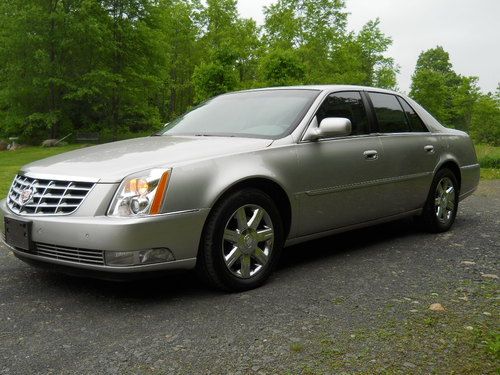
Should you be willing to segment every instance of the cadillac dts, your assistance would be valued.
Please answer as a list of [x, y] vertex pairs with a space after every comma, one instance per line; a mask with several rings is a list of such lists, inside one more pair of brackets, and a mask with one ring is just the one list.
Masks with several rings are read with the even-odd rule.
[[466, 133], [444, 127], [416, 102], [393, 91], [359, 86], [306, 86], [262, 89], [225, 94], [209, 100], [168, 124], [154, 136], [89, 147], [51, 157], [22, 167], [15, 178], [6, 199], [0, 202], [0, 237], [18, 258], [28, 263], [91, 277], [109, 278], [195, 268], [206, 281], [224, 290], [239, 291], [257, 287], [269, 277], [284, 247], [335, 233], [414, 215], [429, 232], [447, 231], [454, 222], [459, 202], [475, 191], [479, 178], [479, 167], [472, 142]]

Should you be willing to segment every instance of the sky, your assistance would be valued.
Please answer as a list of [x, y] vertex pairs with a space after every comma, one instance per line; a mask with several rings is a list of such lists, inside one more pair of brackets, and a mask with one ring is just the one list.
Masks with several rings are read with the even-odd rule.
[[[346, 7], [349, 14], [349, 29], [357, 31], [369, 20], [379, 17], [381, 22], [380, 29], [394, 40], [386, 55], [394, 58], [400, 69], [398, 84], [400, 91], [408, 93], [417, 58], [422, 51], [441, 45], [448, 52], [455, 71], [464, 76], [479, 76], [479, 85], [484, 92], [495, 91], [500, 79], [500, 0], [346, 0]], [[262, 8], [275, 2], [277, 0], [239, 0], [238, 5], [241, 16], [254, 19], [261, 25], [264, 19]]]

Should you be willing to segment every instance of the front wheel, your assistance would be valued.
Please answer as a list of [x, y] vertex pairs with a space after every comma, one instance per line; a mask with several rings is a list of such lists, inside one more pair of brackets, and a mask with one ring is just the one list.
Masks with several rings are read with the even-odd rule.
[[435, 233], [444, 232], [450, 229], [453, 224], [457, 214], [459, 197], [459, 186], [455, 174], [450, 170], [445, 168], [438, 171], [435, 176], [425, 205], [421, 216], [421, 220], [426, 230]]
[[207, 222], [203, 235], [197, 263], [198, 274], [215, 287], [230, 291], [241, 291], [255, 288], [264, 283], [276, 265], [284, 240], [282, 220], [274, 203], [268, 195], [259, 190], [253, 189], [245, 189], [231, 195], [215, 206]]

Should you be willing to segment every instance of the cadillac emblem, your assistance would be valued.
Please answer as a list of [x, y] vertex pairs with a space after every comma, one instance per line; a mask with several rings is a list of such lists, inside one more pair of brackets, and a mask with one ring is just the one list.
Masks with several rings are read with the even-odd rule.
[[33, 196], [34, 192], [32, 188], [28, 188], [23, 190], [22, 189], [19, 199], [20, 199], [20, 203], [23, 205], [27, 204], [31, 199]]

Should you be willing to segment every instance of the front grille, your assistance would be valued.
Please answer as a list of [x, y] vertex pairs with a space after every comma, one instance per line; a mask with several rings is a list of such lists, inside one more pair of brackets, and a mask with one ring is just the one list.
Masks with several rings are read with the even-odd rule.
[[78, 248], [66, 247], [41, 243], [36, 243], [34, 246], [34, 254], [37, 255], [48, 258], [75, 262], [83, 264], [100, 265], [104, 265], [104, 252], [100, 250], [82, 249]]
[[70, 214], [76, 211], [95, 184], [90, 182], [81, 182], [39, 179], [17, 175], [10, 189], [8, 196], [7, 205], [14, 213], [24, 215], [61, 215]]

